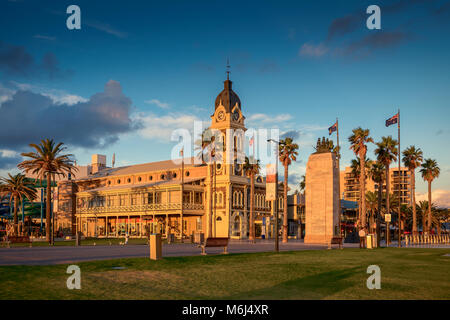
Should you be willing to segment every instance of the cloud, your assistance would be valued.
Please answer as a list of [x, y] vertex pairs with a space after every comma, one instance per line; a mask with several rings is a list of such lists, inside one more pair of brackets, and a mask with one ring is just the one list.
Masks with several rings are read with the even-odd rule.
[[[360, 10], [356, 12], [351, 13], [345, 16], [334, 19], [331, 23], [328, 29], [327, 42], [335, 39], [346, 35], [358, 30], [361, 26], [365, 27], [365, 21], [369, 15], [365, 12], [366, 6]], [[399, 12], [403, 12], [408, 9], [415, 5], [425, 4], [429, 4], [433, 2], [433, 0], [401, 0], [396, 2], [380, 6], [381, 14], [391, 14]], [[441, 6], [445, 8], [445, 5]]]
[[22, 157], [17, 153], [11, 150], [5, 150], [7, 149], [3, 150], [0, 150], [0, 170], [10, 169], [16, 167], [18, 163], [22, 160]]
[[12, 75], [16, 75], [28, 77], [38, 75], [42, 73], [52, 79], [59, 78], [64, 78], [73, 75], [73, 70], [64, 70], [60, 68], [56, 56], [50, 52], [44, 55], [40, 64], [35, 63], [35, 60], [31, 54], [22, 46], [18, 46], [4, 43], [0, 41], [0, 71]]
[[161, 102], [160, 100], [156, 99], [153, 99], [144, 101], [146, 104], [151, 104], [155, 105], [160, 108], [164, 109], [168, 109], [170, 106], [169, 104], [165, 102]]
[[248, 123], [253, 123], [260, 126], [262, 125], [275, 124], [280, 124], [280, 123], [288, 121], [292, 119], [292, 116], [289, 114], [284, 114], [272, 115], [260, 113], [255, 113], [257, 114], [252, 114], [246, 118]]
[[128, 33], [120, 31], [116, 29], [108, 24], [96, 21], [86, 21], [83, 23], [90, 27], [94, 28], [98, 30], [115, 36], [119, 38], [124, 38], [128, 37]]
[[52, 41], [56, 40], [56, 37], [49, 36], [37, 34], [33, 36], [33, 38], [38, 39], [40, 39]]
[[320, 57], [326, 54], [329, 50], [325, 45], [321, 43], [317, 45], [312, 44], [308, 43], [304, 43], [300, 49], [299, 51], [299, 55], [301, 56], [316, 57]]
[[328, 29], [327, 42], [337, 37], [345, 35], [354, 31], [358, 29], [362, 25], [364, 25], [364, 15], [360, 13], [354, 13], [346, 16], [337, 18], [332, 21]]
[[344, 47], [341, 52], [345, 55], [359, 56], [366, 55], [370, 54], [372, 51], [397, 46], [411, 39], [413, 37], [408, 33], [397, 31], [388, 32], [382, 31], [377, 32], [373, 32], [360, 39], [353, 42]]
[[434, 14], [439, 15], [444, 14], [450, 12], [450, 2], [447, 2], [445, 3], [437, 9], [434, 10]]
[[178, 113], [170, 113], [166, 115], [160, 116], [155, 115], [151, 113], [140, 113], [135, 116], [135, 119], [140, 123], [142, 123], [142, 127], [138, 130], [138, 134], [144, 138], [149, 139], [154, 139], [162, 141], [167, 142], [171, 141], [171, 136], [174, 130], [179, 129], [185, 129], [191, 132], [193, 131], [194, 121], [201, 121], [203, 120], [194, 115]]
[[[437, 207], [442, 208], [450, 208], [450, 190], [438, 189], [433, 191], [432, 192], [432, 203], [436, 205]], [[428, 194], [429, 193], [426, 192], [422, 193], [416, 193], [416, 202], [423, 201], [428, 201]]]
[[269, 60], [264, 60], [257, 68], [257, 70], [261, 73], [270, 73], [277, 72], [279, 71], [279, 67], [277, 63], [275, 61], [268, 59]]
[[21, 150], [32, 142], [37, 142], [44, 138], [51, 138], [73, 146], [86, 147], [104, 147], [117, 141], [120, 134], [131, 131], [139, 127], [139, 123], [132, 121], [130, 117], [131, 107], [131, 100], [124, 95], [120, 83], [112, 80], [105, 84], [104, 91], [91, 96], [89, 100], [76, 103], [71, 105], [67, 103], [57, 103], [47, 95], [20, 90], [15, 93], [10, 100], [3, 103], [0, 108], [2, 118], [7, 119], [0, 127], [0, 148]]

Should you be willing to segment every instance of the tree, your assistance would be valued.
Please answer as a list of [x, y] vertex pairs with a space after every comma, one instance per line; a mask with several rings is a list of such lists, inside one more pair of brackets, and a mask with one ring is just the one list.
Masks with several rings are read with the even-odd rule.
[[259, 174], [260, 168], [260, 159], [257, 160], [252, 157], [245, 157], [244, 170], [246, 174], [250, 179], [250, 216], [249, 220], [250, 224], [249, 233], [249, 240], [253, 241], [255, 239], [255, 235], [254, 212], [254, 189], [255, 175]]
[[[397, 160], [397, 140], [393, 139], [392, 136], [382, 137], [382, 141], [375, 144], [377, 147], [374, 152], [377, 157], [377, 160], [384, 165], [385, 169], [386, 193], [386, 213], [389, 214], [390, 212], [390, 172], [389, 167], [392, 162]], [[386, 234], [389, 235], [389, 232]]]
[[422, 231], [424, 234], [427, 229], [427, 221], [428, 205], [428, 201], [419, 201], [419, 203], [416, 207], [417, 211], [420, 213], [422, 222]]
[[18, 166], [18, 168], [23, 170], [27, 173], [35, 174], [39, 180], [46, 179], [47, 188], [46, 193], [46, 240], [50, 243], [52, 239], [51, 234], [54, 230], [51, 227], [51, 187], [52, 177], [57, 176], [65, 177], [73, 172], [78, 170], [74, 165], [73, 154], [61, 154], [66, 148], [62, 142], [55, 145], [54, 139], [46, 139], [41, 141], [39, 145], [35, 144], [30, 144], [29, 146], [35, 149], [36, 152], [21, 153], [21, 155], [27, 158], [31, 158], [31, 160], [23, 160]]
[[377, 196], [377, 205], [378, 209], [376, 222], [377, 224], [376, 230], [377, 232], [377, 239], [378, 245], [379, 247], [380, 235], [381, 214], [382, 204], [382, 197], [384, 177], [384, 170], [385, 170], [384, 166], [381, 162], [375, 161], [373, 161], [369, 169], [368, 174], [372, 181], [378, 185]]
[[368, 208], [370, 212], [370, 217], [369, 228], [371, 231], [372, 227], [372, 226], [375, 220], [375, 212], [377, 207], [378, 199], [377, 195], [375, 192], [369, 191], [366, 193], [365, 199], [366, 197], [366, 203]]
[[412, 209], [412, 214], [413, 218], [412, 225], [412, 232], [415, 236], [417, 233], [417, 222], [416, 211], [415, 188], [415, 169], [420, 166], [423, 160], [423, 154], [421, 148], [416, 148], [412, 145], [403, 151], [403, 158], [402, 160], [404, 164], [410, 172], [411, 176], [411, 183], [412, 205], [411, 203]]
[[203, 164], [207, 163], [209, 167], [210, 175], [210, 186], [209, 190], [210, 198], [209, 206], [208, 229], [208, 237], [212, 237], [212, 229], [213, 199], [215, 199], [215, 195], [213, 193], [213, 181], [215, 169], [216, 153], [216, 149], [218, 146], [219, 141], [215, 141], [221, 139], [215, 139], [218, 132], [210, 128], [206, 128], [202, 133], [199, 139], [195, 142], [196, 148], [199, 152], [197, 157], [201, 158]]
[[284, 167], [284, 182], [283, 186], [284, 188], [284, 201], [283, 232], [283, 237], [282, 242], [285, 243], [288, 241], [288, 206], [287, 202], [288, 180], [288, 168], [292, 161], [296, 161], [296, 157], [299, 153], [297, 151], [299, 147], [298, 144], [294, 143], [292, 138], [286, 137], [285, 139], [280, 141], [279, 146], [279, 155], [280, 161]]
[[373, 143], [373, 139], [369, 136], [370, 132], [369, 129], [363, 129], [360, 127], [352, 130], [353, 133], [348, 139], [351, 145], [350, 148], [358, 157], [360, 161], [360, 196], [361, 203], [360, 222], [363, 229], [367, 229], [366, 214], [365, 188], [366, 170], [366, 163], [365, 163], [367, 151], [367, 143]]
[[[14, 234], [17, 235], [18, 233], [18, 217], [17, 210], [18, 212], [19, 203], [23, 203], [26, 199], [30, 201], [36, 199], [36, 190], [32, 187], [23, 174], [20, 173], [15, 175], [8, 174], [8, 178], [0, 178], [0, 198], [8, 194], [11, 196], [9, 201], [11, 207], [13, 201], [14, 203], [13, 219], [14, 223]], [[22, 216], [24, 213], [22, 211]]]
[[300, 189], [301, 191], [305, 191], [306, 185], [306, 180], [305, 175], [302, 175], [301, 178], [302, 179], [299, 184]]
[[[440, 171], [440, 169], [437, 164], [436, 160], [430, 159], [425, 159], [424, 163], [422, 163], [420, 171], [424, 180], [428, 182], [428, 203], [432, 203], [432, 199], [431, 186], [433, 180], [439, 177]], [[428, 209], [428, 226], [427, 231], [430, 232], [431, 230], [431, 206], [429, 206]]]

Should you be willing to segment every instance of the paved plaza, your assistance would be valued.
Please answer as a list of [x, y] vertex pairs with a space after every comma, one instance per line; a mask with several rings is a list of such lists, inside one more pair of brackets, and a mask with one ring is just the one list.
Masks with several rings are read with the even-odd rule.
[[[103, 246], [81, 246], [77, 247], [69, 246], [43, 247], [35, 247], [31, 248], [27, 247], [0, 248], [0, 265], [45, 265], [73, 263], [83, 261], [146, 257], [149, 257], [149, 246], [145, 245], [122, 245]], [[269, 252], [274, 250], [274, 242], [269, 240], [261, 240], [254, 243], [249, 243], [249, 241], [230, 241], [228, 252], [235, 253]], [[172, 244], [163, 244], [163, 257], [188, 256], [200, 255], [201, 249], [197, 245], [189, 243], [176, 243]], [[328, 249], [325, 245], [318, 245], [304, 244], [303, 241], [291, 240], [286, 244], [280, 243], [279, 247], [281, 251], [318, 250]], [[213, 248], [206, 248], [207, 254], [219, 254], [223, 252], [223, 248]], [[357, 244], [345, 244], [345, 247], [357, 247]]]
[[[46, 265], [74, 263], [84, 261], [147, 257], [149, 256], [149, 246], [145, 245], [128, 245], [124, 246], [118, 245], [107, 246], [103, 245], [99, 246], [81, 246], [77, 247], [71, 246], [41, 247], [35, 247], [31, 248], [27, 247], [0, 248], [0, 265]], [[255, 243], [235, 240], [230, 242], [228, 252], [233, 253], [270, 252], [274, 250], [274, 242], [269, 240], [260, 240]], [[173, 244], [163, 244], [163, 257], [190, 256], [200, 255], [201, 250], [197, 245], [189, 243], [177, 243]], [[322, 245], [304, 244], [303, 241], [295, 240], [291, 240], [286, 244], [280, 243], [280, 251], [322, 250], [326, 250], [329, 247]], [[450, 248], [450, 245], [421, 245], [419, 246], [409, 246], [419, 248]], [[220, 254], [224, 248], [206, 248], [207, 254]], [[345, 243], [343, 248], [358, 248], [360, 244], [353, 244]], [[396, 241], [390, 245], [396, 247]], [[333, 248], [338, 248], [334, 244]]]

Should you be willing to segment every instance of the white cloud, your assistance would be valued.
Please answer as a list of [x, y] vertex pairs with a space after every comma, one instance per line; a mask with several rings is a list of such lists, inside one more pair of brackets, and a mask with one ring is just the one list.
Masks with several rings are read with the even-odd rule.
[[42, 95], [49, 97], [54, 103], [59, 105], [64, 104], [66, 104], [70, 106], [82, 102], [86, 102], [89, 100], [87, 99], [77, 95], [71, 94], [66, 93], [62, 91], [59, 92], [51, 93], [42, 93]]
[[[432, 203], [436, 205], [437, 207], [450, 208], [450, 190], [438, 189], [433, 191], [432, 192]], [[416, 202], [423, 201], [428, 201], [428, 194], [429, 193], [426, 192], [422, 193], [416, 193]]]
[[163, 109], [168, 109], [170, 107], [169, 103], [163, 102], [157, 99], [153, 99], [144, 101], [146, 104], [151, 104], [155, 105], [160, 108]]
[[166, 142], [171, 141], [171, 136], [173, 131], [177, 129], [185, 129], [191, 132], [193, 131], [195, 121], [203, 121], [198, 117], [190, 114], [170, 113], [162, 116], [158, 116], [154, 114], [147, 114], [142, 113], [135, 115], [135, 119], [141, 123], [142, 123], [142, 129], [138, 130], [138, 134], [145, 138], [150, 139], [154, 139]]
[[317, 45], [312, 44], [308, 43], [304, 43], [300, 49], [299, 51], [299, 55], [302, 56], [316, 57], [320, 57], [324, 55], [328, 52], [328, 48], [323, 44], [321, 43]]

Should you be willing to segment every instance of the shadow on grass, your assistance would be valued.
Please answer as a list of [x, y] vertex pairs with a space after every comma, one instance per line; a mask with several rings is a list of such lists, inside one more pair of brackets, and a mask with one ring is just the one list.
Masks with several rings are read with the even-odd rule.
[[329, 271], [280, 283], [274, 286], [256, 290], [250, 291], [236, 295], [225, 297], [222, 299], [273, 299], [277, 300], [292, 299], [323, 299], [329, 296], [354, 286], [354, 282], [347, 279], [354, 276], [356, 272], [362, 272], [360, 267], [349, 268], [349, 269]]

